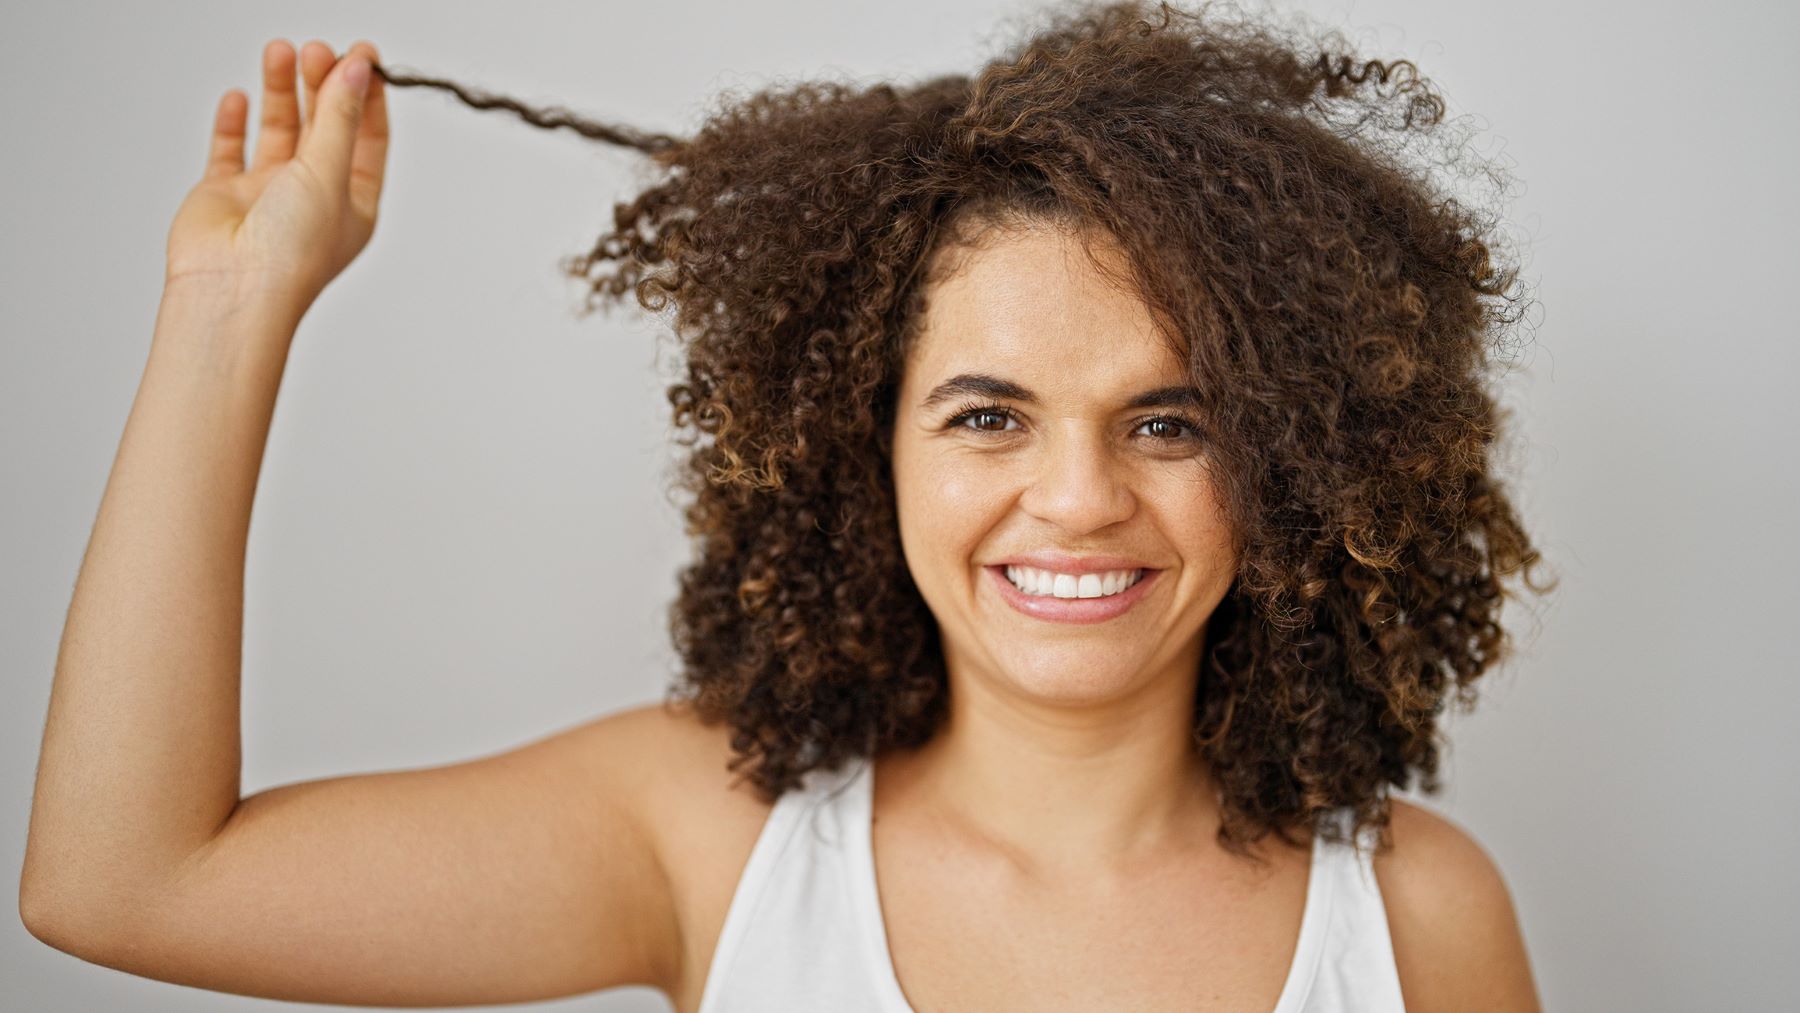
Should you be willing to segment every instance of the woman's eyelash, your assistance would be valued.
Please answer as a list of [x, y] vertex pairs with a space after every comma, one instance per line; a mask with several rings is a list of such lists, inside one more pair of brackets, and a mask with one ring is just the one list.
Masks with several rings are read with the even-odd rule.
[[[945, 422], [946, 428], [962, 427], [969, 420], [982, 415], [991, 414], [1000, 416], [1004, 419], [1016, 421], [1017, 416], [1010, 408], [996, 403], [964, 404]], [[1150, 437], [1165, 442], [1176, 442], [1181, 440], [1198, 438], [1199, 427], [1196, 422], [1178, 415], [1157, 415], [1135, 420], [1134, 429], [1155, 422], [1166, 423], [1182, 427], [1186, 432], [1180, 437]], [[974, 432], [996, 434], [1004, 430], [970, 429]]]
[[[1010, 409], [998, 404], [966, 404], [957, 409], [953, 415], [945, 422], [946, 428], [959, 428], [970, 419], [985, 414], [994, 414], [1010, 420], [1017, 418]], [[992, 432], [995, 430], [972, 430], [979, 432]]]

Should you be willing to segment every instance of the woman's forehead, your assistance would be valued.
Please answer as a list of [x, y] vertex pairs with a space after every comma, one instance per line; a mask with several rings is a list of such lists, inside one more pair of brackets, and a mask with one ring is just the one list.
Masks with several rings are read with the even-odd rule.
[[1182, 365], [1141, 295], [1120, 282], [1116, 251], [1101, 247], [1094, 250], [1113, 274], [1093, 265], [1080, 239], [1057, 230], [1008, 233], [957, 253], [954, 268], [932, 282], [909, 358], [909, 371], [945, 376], [968, 371], [1005, 371], [1039, 377], [1046, 386], [1057, 376], [1090, 380], [1116, 375], [1126, 383], [1178, 373]]

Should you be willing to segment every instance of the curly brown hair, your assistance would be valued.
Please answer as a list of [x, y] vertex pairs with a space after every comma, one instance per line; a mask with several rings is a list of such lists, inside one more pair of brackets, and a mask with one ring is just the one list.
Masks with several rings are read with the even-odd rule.
[[[1107, 233], [1129, 256], [1137, 288], [1164, 318], [1209, 410], [1205, 433], [1242, 558], [1234, 585], [1206, 624], [1192, 737], [1223, 793], [1219, 843], [1240, 855], [1265, 834], [1301, 828], [1343, 840], [1328, 811], [1346, 806], [1387, 845], [1388, 784], [1438, 793], [1439, 717], [1449, 699], [1473, 707], [1473, 681], [1511, 649], [1499, 619], [1509, 575], [1529, 577], [1539, 558], [1488, 462], [1504, 415], [1486, 389], [1495, 352], [1527, 303], [1516, 267], [1501, 267], [1497, 223], [1451, 195], [1406, 156], [1415, 139], [1445, 132], [1445, 102], [1409, 61], [1358, 60], [1340, 34], [1221, 12], [1131, 1], [1047, 8], [1044, 23], [972, 76], [946, 75], [906, 86], [809, 81], [726, 98], [691, 138], [649, 134], [381, 69], [389, 84], [445, 87], [465, 101], [645, 152], [660, 178], [615, 207], [613, 228], [563, 266], [588, 287], [587, 309], [633, 295], [644, 310], [673, 309], [687, 376], [667, 390], [684, 455], [685, 527], [695, 543], [670, 620], [685, 672], [670, 690], [711, 723], [730, 722], [736, 770], [772, 801], [810, 770], [929, 740], [947, 713], [948, 680], [937, 629], [901, 554], [889, 457], [899, 377], [941, 254], [991, 223], [1072, 222]], [[1503, 174], [1452, 144], [1453, 164]]]

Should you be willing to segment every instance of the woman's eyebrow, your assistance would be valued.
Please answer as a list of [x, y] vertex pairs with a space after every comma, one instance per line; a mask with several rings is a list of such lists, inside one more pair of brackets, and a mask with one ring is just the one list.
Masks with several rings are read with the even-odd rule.
[[[929, 410], [949, 400], [964, 397], [980, 397], [1009, 400], [1032, 404], [1037, 403], [1036, 394], [1014, 381], [982, 373], [961, 373], [936, 386], [920, 404], [921, 410]], [[1145, 391], [1128, 400], [1124, 408], [1187, 408], [1198, 410], [1201, 404], [1199, 391], [1184, 385], [1170, 385]]]
[[933, 389], [920, 405], [922, 410], [929, 410], [944, 402], [957, 398], [974, 396], [1018, 401], [1028, 403], [1036, 403], [1035, 395], [1021, 385], [1005, 379], [982, 373], [963, 373], [946, 380]]

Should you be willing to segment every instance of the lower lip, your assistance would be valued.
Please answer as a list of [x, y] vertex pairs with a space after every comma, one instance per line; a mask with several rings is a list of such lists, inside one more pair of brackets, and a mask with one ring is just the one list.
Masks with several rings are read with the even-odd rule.
[[1126, 612], [1146, 596], [1148, 587], [1160, 575], [1160, 570], [1146, 570], [1141, 578], [1126, 590], [1110, 596], [1087, 598], [1061, 598], [1049, 595], [1029, 595], [1019, 589], [1005, 576], [1005, 566], [986, 566], [986, 570], [990, 573], [1002, 598], [1017, 611], [1031, 617], [1048, 621], [1075, 624], [1093, 624], [1113, 619]]

